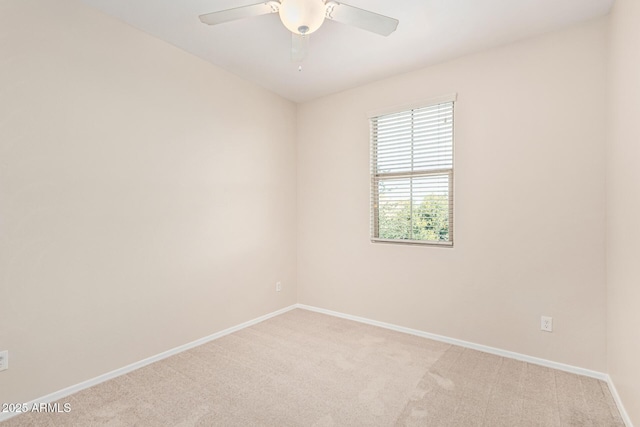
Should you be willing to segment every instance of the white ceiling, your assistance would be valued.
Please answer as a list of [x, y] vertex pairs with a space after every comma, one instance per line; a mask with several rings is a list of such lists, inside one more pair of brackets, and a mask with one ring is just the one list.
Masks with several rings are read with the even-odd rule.
[[281, 23], [276, 13], [213, 26], [203, 25], [197, 17], [201, 14], [256, 3], [260, 0], [82, 0], [87, 3], [138, 28], [293, 101], [302, 102], [396, 74], [413, 70], [465, 54], [499, 45], [607, 14], [615, 0], [344, 0], [348, 4], [399, 19], [400, 23], [396, 32], [387, 38], [328, 20], [310, 38], [309, 52], [301, 73], [290, 59], [291, 36]]

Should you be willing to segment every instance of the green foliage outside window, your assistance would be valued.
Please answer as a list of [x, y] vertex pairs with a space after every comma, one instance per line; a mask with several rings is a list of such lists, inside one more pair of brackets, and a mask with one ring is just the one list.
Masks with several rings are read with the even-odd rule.
[[449, 207], [447, 195], [428, 195], [423, 198], [422, 202], [413, 202], [413, 210], [408, 200], [400, 201], [381, 201], [379, 208], [379, 238], [385, 239], [406, 240], [449, 241]]

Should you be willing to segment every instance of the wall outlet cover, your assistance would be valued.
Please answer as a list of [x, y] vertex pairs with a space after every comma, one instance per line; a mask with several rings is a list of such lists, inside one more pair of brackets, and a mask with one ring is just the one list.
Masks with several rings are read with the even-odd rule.
[[9, 350], [0, 352], [0, 371], [2, 371], [8, 369], [8, 351]]

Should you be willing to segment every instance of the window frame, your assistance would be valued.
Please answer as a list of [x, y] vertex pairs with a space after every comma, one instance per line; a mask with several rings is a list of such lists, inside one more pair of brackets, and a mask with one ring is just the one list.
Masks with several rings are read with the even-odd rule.
[[[454, 248], [454, 215], [455, 211], [454, 200], [455, 142], [455, 126], [456, 122], [455, 115], [456, 109], [457, 93], [444, 96], [389, 109], [375, 111], [368, 114], [370, 130], [370, 239], [372, 243], [384, 243], [439, 247]], [[374, 134], [374, 120], [382, 116], [408, 112], [418, 109], [426, 108], [448, 103], [452, 104], [451, 155], [451, 168], [402, 172], [393, 172], [377, 173], [377, 159], [374, 154], [377, 144]], [[448, 221], [448, 231], [449, 239], [445, 241], [400, 239], [387, 239], [379, 237], [379, 184], [380, 180], [399, 179], [408, 179], [448, 175], [448, 206], [449, 210]], [[413, 210], [411, 216], [411, 229], [413, 229]], [[413, 203], [410, 208], [413, 209]]]

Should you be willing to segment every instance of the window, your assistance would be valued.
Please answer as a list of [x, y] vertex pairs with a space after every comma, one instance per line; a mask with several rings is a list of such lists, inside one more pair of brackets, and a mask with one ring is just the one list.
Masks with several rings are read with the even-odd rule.
[[444, 245], [453, 246], [453, 142], [454, 96], [429, 105], [389, 114], [371, 116], [371, 237], [373, 241]]

